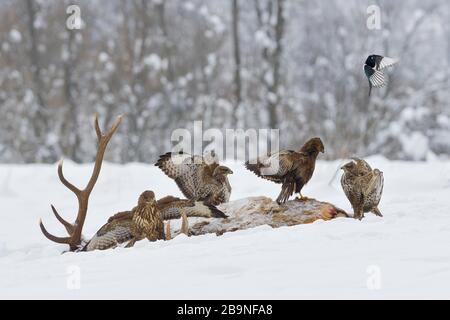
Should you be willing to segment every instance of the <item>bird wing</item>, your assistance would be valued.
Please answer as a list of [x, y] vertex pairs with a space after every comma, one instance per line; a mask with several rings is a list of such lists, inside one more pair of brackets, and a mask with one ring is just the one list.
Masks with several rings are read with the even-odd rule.
[[367, 65], [365, 65], [364, 68], [365, 73], [369, 80], [370, 84], [374, 87], [383, 87], [387, 82], [383, 72], [374, 69]]
[[130, 210], [132, 211], [127, 211], [119, 212], [112, 216], [108, 219], [108, 222], [111, 222], [115, 220], [117, 221], [122, 220], [131, 220], [133, 215], [133, 211], [134, 209]]
[[370, 179], [367, 184], [367, 188], [363, 191], [365, 196], [371, 195], [374, 199], [374, 200], [378, 200], [377, 203], [378, 203], [381, 196], [384, 184], [384, 178], [382, 173], [378, 174], [372, 173], [372, 175]]
[[[245, 165], [247, 169], [253, 172], [258, 176], [265, 179], [278, 183], [283, 183], [283, 177], [290, 172], [296, 169], [297, 165], [298, 165], [297, 161], [301, 159], [301, 154], [292, 150], [283, 150], [266, 157], [257, 159], [256, 163], [251, 163], [250, 164], [248, 160]], [[270, 168], [276, 169], [274, 173], [270, 169]]]
[[198, 164], [202, 164], [202, 161], [199, 161], [199, 158], [186, 153], [176, 153], [168, 152], [167, 154], [161, 155], [155, 165], [159, 167], [166, 175], [173, 179], [181, 177], [191, 170], [191, 166]]
[[169, 152], [161, 156], [160, 157], [156, 164], [165, 174], [174, 180], [186, 198], [196, 200], [204, 197], [205, 195], [204, 181], [203, 177], [212, 175], [212, 169], [213, 165], [209, 165], [202, 160], [202, 157], [198, 156], [194, 156], [184, 153], [174, 154]]
[[347, 198], [353, 206], [352, 200], [353, 202], [353, 190], [354, 182], [345, 172], [341, 177], [341, 185], [344, 192]]
[[377, 59], [377, 70], [382, 70], [395, 64], [398, 62], [398, 59], [387, 57], [381, 57], [381, 59]]
[[157, 205], [159, 209], [163, 220], [176, 219], [181, 218], [183, 212], [188, 217], [204, 217], [209, 218], [213, 217], [222, 218], [228, 217], [224, 213], [212, 205], [205, 204], [204, 202], [181, 199], [170, 196], [158, 200]]
[[344, 173], [341, 178], [341, 185], [347, 198], [349, 201], [354, 211], [356, 212], [362, 208], [364, 204], [364, 196], [362, 191], [364, 184], [363, 177], [351, 175], [353, 174]]
[[194, 205], [194, 202], [191, 200], [182, 199], [171, 196], [167, 196], [157, 201], [157, 205], [161, 213], [161, 216], [163, 220], [177, 219], [181, 217], [182, 209], [183, 208], [189, 207]]
[[349, 191], [347, 178], [345, 172], [344, 172], [341, 177], [340, 184], [341, 182], [341, 186], [347, 198], [349, 199]]
[[132, 219], [124, 220], [109, 222], [102, 226], [92, 238], [85, 246], [84, 250], [88, 251], [97, 250], [103, 250], [115, 247], [118, 245], [128, 241], [134, 238], [131, 231]]

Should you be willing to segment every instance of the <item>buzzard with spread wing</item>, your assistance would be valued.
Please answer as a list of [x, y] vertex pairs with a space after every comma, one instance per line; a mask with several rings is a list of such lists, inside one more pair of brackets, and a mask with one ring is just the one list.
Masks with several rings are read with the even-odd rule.
[[363, 219], [365, 212], [372, 212], [376, 215], [381, 217], [382, 215], [378, 208], [379, 203], [383, 192], [384, 180], [383, 173], [377, 169], [372, 170], [371, 166], [364, 160], [353, 157], [353, 161], [347, 163], [341, 168], [344, 172], [341, 178], [341, 185], [347, 197], [351, 204], [354, 211], [354, 218]]
[[[83, 251], [102, 250], [112, 248], [124, 243], [132, 241], [135, 237], [134, 234], [139, 233], [136, 226], [137, 216], [142, 216], [143, 221], [147, 221], [146, 215], [140, 214], [141, 210], [138, 206], [129, 211], [120, 212], [109, 218], [107, 223], [99, 229], [92, 239], [84, 247]], [[167, 196], [155, 202], [156, 204], [155, 208], [159, 213], [160, 217], [153, 217], [156, 222], [158, 232], [143, 233], [144, 235], [149, 234], [154, 236], [158, 239], [164, 238], [164, 234], [161, 234], [162, 228], [158, 219], [166, 220], [182, 218], [183, 214], [188, 217], [223, 218], [228, 216], [214, 206], [206, 204], [202, 202], [178, 198], [170, 196]]]
[[301, 194], [302, 187], [307, 184], [312, 177], [315, 167], [315, 163], [319, 152], [324, 152], [324, 146], [320, 138], [316, 137], [311, 139], [305, 143], [299, 151], [287, 150], [280, 151], [264, 158], [257, 159], [251, 162], [247, 161], [245, 165], [247, 169], [253, 172], [260, 177], [274, 182], [282, 184], [281, 191], [277, 199], [277, 204], [285, 203], [294, 192], [300, 194], [301, 199], [305, 198]]
[[228, 201], [231, 193], [231, 187], [227, 175], [234, 173], [228, 167], [220, 165], [215, 161], [208, 161], [200, 156], [192, 156], [183, 152], [177, 153], [173, 153], [169, 152], [161, 156], [155, 165], [159, 167], [165, 174], [174, 180], [184, 195], [190, 200], [201, 201], [206, 204], [215, 206]]
[[158, 207], [155, 198], [154, 191], [145, 191], [140, 196], [138, 200], [138, 205], [130, 211], [121, 212], [109, 218], [108, 222], [99, 229], [91, 240], [84, 246], [83, 251], [102, 250], [114, 247], [128, 241], [126, 247], [132, 247], [136, 242], [146, 238], [150, 241], [155, 241], [160, 239], [164, 239], [164, 224]]

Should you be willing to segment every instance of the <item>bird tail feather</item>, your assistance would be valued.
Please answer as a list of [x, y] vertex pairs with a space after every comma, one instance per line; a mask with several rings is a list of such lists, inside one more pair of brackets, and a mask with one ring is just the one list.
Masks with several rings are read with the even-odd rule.
[[291, 181], [287, 181], [289, 182], [284, 182], [282, 185], [281, 191], [276, 201], [279, 204], [285, 203], [294, 192], [295, 188], [295, 183]]
[[372, 211], [374, 214], [380, 217], [384, 217], [383, 216], [379, 209], [377, 208], [379, 207], [375, 207]]

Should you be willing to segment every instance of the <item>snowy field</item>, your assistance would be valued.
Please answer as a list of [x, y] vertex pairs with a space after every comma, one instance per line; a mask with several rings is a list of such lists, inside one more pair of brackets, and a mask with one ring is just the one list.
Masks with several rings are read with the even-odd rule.
[[[385, 217], [380, 219], [369, 213], [363, 221], [341, 218], [327, 222], [319, 221], [312, 224], [272, 229], [266, 226], [219, 236], [209, 235], [194, 237], [180, 236], [171, 241], [151, 243], [142, 241], [133, 248], [85, 253], [61, 253], [65, 246], [52, 243], [42, 236], [37, 221], [42, 218], [47, 228], [54, 234], [65, 235], [64, 231], [53, 216], [49, 206], [52, 202], [62, 215], [70, 220], [75, 217], [77, 208], [75, 198], [59, 181], [56, 174], [56, 165], [0, 165], [0, 298], [65, 298], [224, 299], [257, 298], [267, 299], [296, 298], [359, 298], [363, 299], [396, 298], [450, 298], [450, 162], [392, 162], [379, 157], [368, 158], [370, 164], [385, 172], [385, 189], [380, 208]], [[146, 189], [154, 190], [158, 198], [167, 195], [181, 196], [174, 182], [166, 177], [157, 168], [144, 164], [113, 165], [105, 164], [91, 198], [84, 234], [88, 238], [115, 212], [133, 207], [140, 192]], [[331, 202], [349, 212], [350, 206], [339, 185], [340, 174], [329, 184], [334, 172], [343, 163], [319, 161], [313, 179], [304, 189], [304, 195]], [[280, 186], [260, 179], [244, 169], [242, 164], [229, 164], [235, 174], [230, 177], [233, 190], [231, 200], [249, 196], [265, 195], [276, 198]], [[93, 166], [65, 163], [66, 177], [79, 185], [86, 182]], [[75, 280], [79, 271], [79, 289]]]

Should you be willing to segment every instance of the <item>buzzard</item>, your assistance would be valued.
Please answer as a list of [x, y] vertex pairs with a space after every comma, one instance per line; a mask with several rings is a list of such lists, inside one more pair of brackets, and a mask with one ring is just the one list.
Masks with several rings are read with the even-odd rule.
[[138, 241], [146, 238], [150, 241], [155, 241], [159, 239], [164, 239], [164, 226], [159, 209], [158, 209], [153, 191], [145, 191], [140, 196], [138, 200], [138, 205], [131, 211], [122, 212], [110, 217], [107, 223], [101, 227], [90, 241], [84, 246], [83, 251], [100, 250], [111, 248], [128, 241], [126, 247], [131, 247]]
[[171, 196], [167, 196], [157, 201], [157, 205], [161, 213], [163, 220], [178, 219], [185, 213], [187, 217], [194, 217], [217, 218], [227, 218], [228, 216], [214, 206], [213, 205], [205, 204], [204, 202], [185, 199], [180, 199], [176, 197]]
[[383, 174], [380, 170], [376, 169], [373, 170], [367, 162], [361, 159], [354, 158], [341, 168], [344, 172], [341, 178], [341, 185], [347, 197], [351, 204], [354, 211], [354, 218], [363, 219], [365, 212], [372, 212], [376, 215], [381, 217], [382, 215], [377, 206], [379, 204], [382, 194], [384, 182]]
[[314, 172], [316, 159], [319, 153], [324, 151], [324, 146], [320, 138], [316, 137], [306, 142], [299, 151], [287, 150], [283, 150], [263, 158], [257, 159], [251, 163], [248, 160], [245, 164], [246, 168], [262, 178], [278, 183], [282, 184], [281, 191], [276, 201], [279, 204], [285, 203], [294, 192], [300, 194], [300, 199], [305, 199], [301, 194], [302, 187], [307, 184]]
[[175, 153], [170, 152], [160, 156], [156, 164], [165, 174], [174, 180], [186, 198], [196, 201], [201, 201], [208, 205], [212, 205], [216, 206], [229, 200], [231, 192], [231, 187], [227, 175], [233, 173], [232, 170], [225, 166], [219, 165], [217, 161], [211, 161], [207, 158], [201, 156], [191, 155], [183, 152]]
[[[120, 212], [109, 218], [107, 223], [103, 226], [100, 229], [84, 248], [84, 251], [101, 250], [112, 248], [126, 242], [132, 241], [134, 237], [132, 232], [136, 232], [135, 223], [133, 219], [136, 215], [136, 210], [140, 207], [138, 206], [129, 211]], [[161, 199], [156, 202], [156, 208], [159, 213], [162, 220], [176, 219], [186, 217], [227, 218], [225, 214], [214, 206], [205, 204], [202, 202], [176, 198], [177, 197], [168, 196]], [[158, 228], [162, 227], [158, 222]]]
[[131, 229], [131, 232], [133, 236], [132, 240], [128, 243], [126, 247], [132, 247], [136, 241], [146, 238], [150, 241], [163, 240], [164, 238], [164, 224], [159, 210], [157, 205], [153, 191], [144, 191], [139, 198], [138, 206], [134, 208], [133, 213]]

